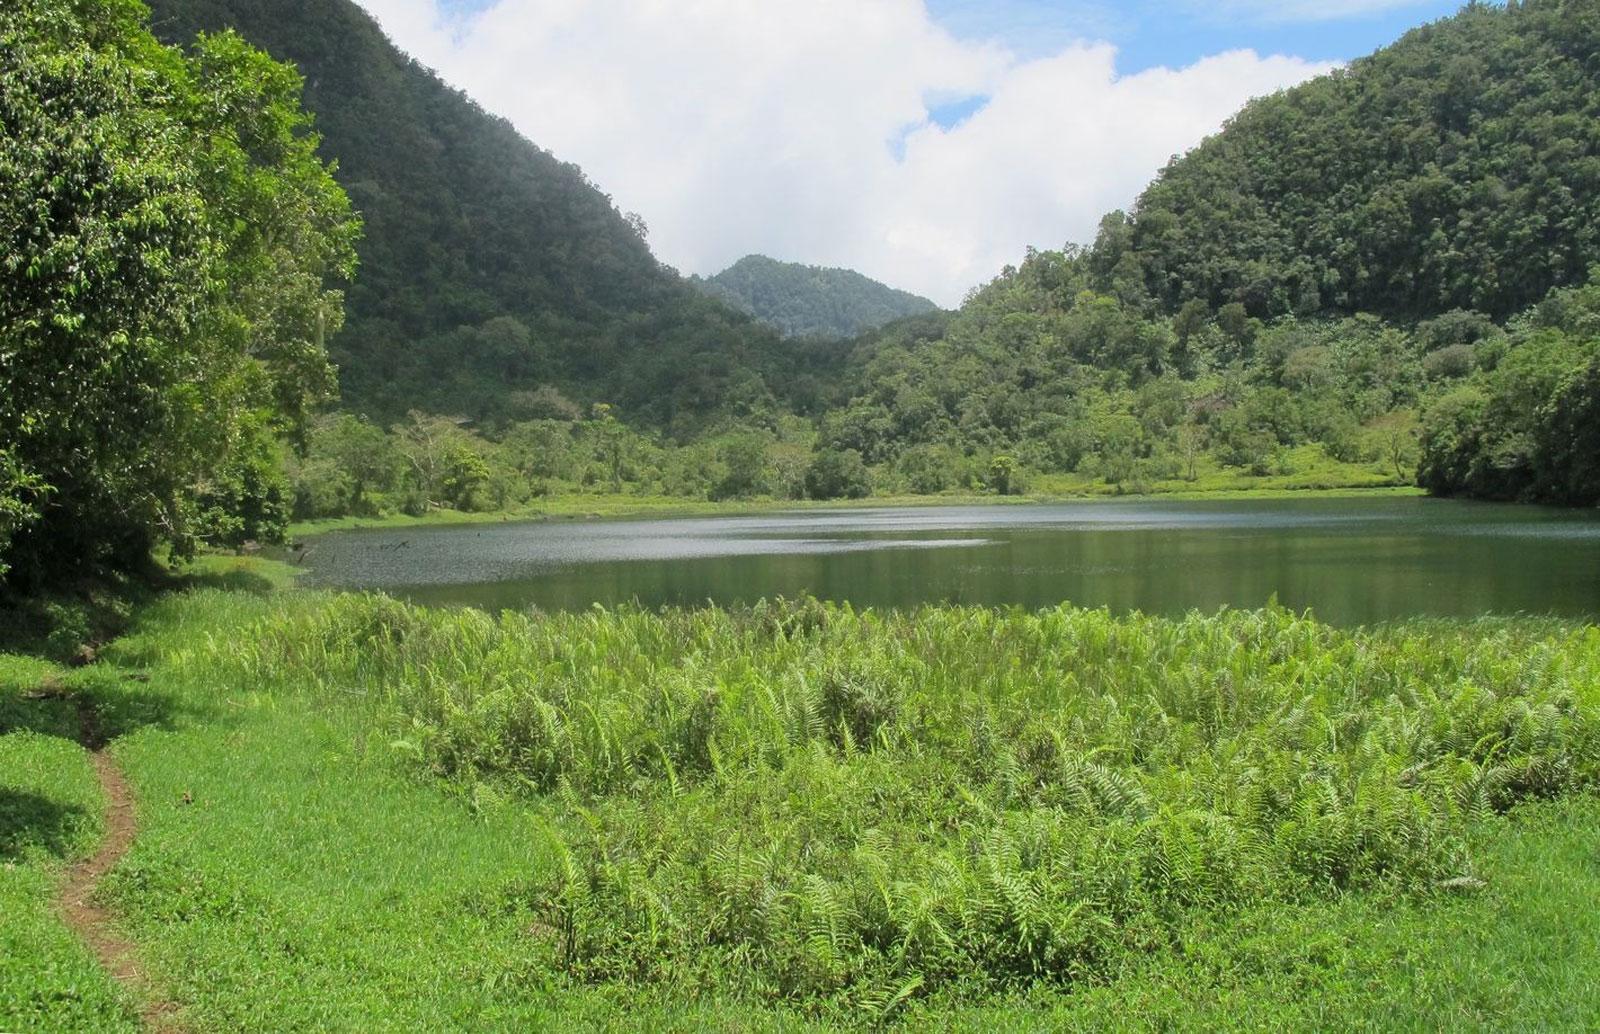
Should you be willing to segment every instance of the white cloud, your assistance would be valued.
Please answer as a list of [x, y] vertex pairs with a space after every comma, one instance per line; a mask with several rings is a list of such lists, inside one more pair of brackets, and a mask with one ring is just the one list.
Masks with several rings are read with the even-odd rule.
[[[1102, 213], [1127, 204], [1170, 155], [1195, 144], [1249, 98], [1300, 81], [1325, 67], [1243, 51], [1211, 57], [1189, 68], [1118, 77], [1111, 45], [1073, 43], [1042, 59], [1022, 60], [997, 45], [957, 40], [938, 26], [918, 0], [501, 0], [466, 22], [449, 22], [432, 0], [361, 0], [399, 45], [560, 157], [580, 165], [621, 207], [644, 215], [658, 256], [687, 272], [712, 273], [750, 251], [808, 263], [846, 266], [950, 304], [1032, 246], [1089, 240]], [[950, 130], [932, 123], [928, 108], [973, 95], [989, 96], [986, 106]]]

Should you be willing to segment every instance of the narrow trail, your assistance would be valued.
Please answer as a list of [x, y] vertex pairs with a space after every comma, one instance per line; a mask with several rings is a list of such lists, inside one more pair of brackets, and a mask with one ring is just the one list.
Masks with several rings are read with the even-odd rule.
[[153, 989], [137, 959], [132, 942], [119, 935], [110, 912], [93, 901], [92, 896], [101, 879], [121, 860], [133, 843], [137, 831], [133, 795], [122, 772], [107, 750], [107, 742], [93, 706], [80, 698], [75, 698], [80, 724], [80, 743], [91, 752], [91, 760], [107, 802], [104, 839], [93, 855], [70, 865], [56, 901], [62, 920], [84, 941], [104, 969], [121, 985], [132, 990], [140, 1003], [139, 1015], [145, 1026], [155, 1031], [179, 1032], [184, 1029], [177, 1019], [179, 1006], [153, 993]]

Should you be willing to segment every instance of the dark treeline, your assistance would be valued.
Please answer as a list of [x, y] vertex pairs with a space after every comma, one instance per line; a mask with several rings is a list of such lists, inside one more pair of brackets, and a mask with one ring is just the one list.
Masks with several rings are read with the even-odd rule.
[[1514, 322], [1503, 345], [1487, 349], [1480, 372], [1437, 397], [1428, 410], [1418, 479], [1431, 492], [1508, 500], [1529, 499], [1584, 506], [1600, 505], [1600, 270], [1583, 288], [1554, 291], [1545, 302]]
[[681, 444], [628, 426], [604, 403], [585, 411], [550, 388], [539, 394], [546, 416], [485, 428], [460, 419], [415, 412], [387, 427], [349, 413], [328, 414], [313, 424], [305, 453], [288, 457], [287, 475], [295, 516], [304, 519], [401, 513], [416, 515], [441, 507], [467, 512], [501, 511], [536, 502], [544, 497], [577, 494], [618, 494], [716, 500], [762, 496], [796, 499], [867, 495], [873, 485], [861, 464], [843, 473], [831, 472], [836, 458], [812, 454], [810, 422], [789, 416], [773, 427], [737, 426]]

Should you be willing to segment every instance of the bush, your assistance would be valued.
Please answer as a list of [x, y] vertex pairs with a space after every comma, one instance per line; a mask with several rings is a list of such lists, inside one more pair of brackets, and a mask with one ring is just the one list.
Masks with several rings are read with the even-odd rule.
[[1423, 361], [1424, 371], [1428, 378], [1434, 380], [1458, 379], [1467, 375], [1473, 370], [1475, 363], [1476, 349], [1475, 345], [1462, 343], [1447, 346], [1428, 354]]
[[808, 497], [817, 500], [844, 498], [864, 498], [871, 493], [870, 477], [860, 453], [853, 449], [823, 449], [816, 454], [805, 474], [805, 489]]

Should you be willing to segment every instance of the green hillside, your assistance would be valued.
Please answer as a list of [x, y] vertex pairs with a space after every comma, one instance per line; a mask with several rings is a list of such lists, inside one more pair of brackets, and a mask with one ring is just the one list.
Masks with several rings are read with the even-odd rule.
[[340, 374], [345, 405], [384, 420], [413, 408], [497, 420], [543, 415], [536, 389], [551, 384], [580, 403], [607, 401], [631, 422], [691, 432], [737, 402], [741, 412], [771, 408], [797, 383], [794, 350], [782, 348], [772, 333], [696, 292], [653, 257], [638, 228], [577, 168], [538, 147], [392, 46], [372, 19], [350, 0], [153, 0], [153, 28], [168, 42], [188, 44], [198, 32], [232, 28], [274, 56], [297, 66], [305, 78], [304, 100], [324, 138], [321, 154], [337, 163], [337, 176], [365, 221], [360, 274], [349, 292], [347, 328], [329, 344]]
[[897, 483], [924, 492], [977, 483], [1012, 492], [1030, 474], [1036, 484], [1142, 490], [1173, 482], [1220, 487], [1245, 474], [1301, 486], [1418, 480], [1435, 493], [1593, 505], [1600, 495], [1590, 439], [1600, 404], [1600, 288], [1583, 286], [1600, 254], [1600, 14], [1593, 4], [1537, 0], [1505, 7], [1470, 6], [1337, 73], [1247, 106], [1223, 131], [1168, 167], [1141, 197], [1131, 217], [1113, 212], [1092, 249], [1035, 252], [972, 296], [954, 316], [896, 324], [859, 342], [845, 383], [850, 397], [821, 420], [823, 446], [857, 453]]
[[938, 306], [924, 298], [883, 284], [852, 270], [782, 262], [759, 255], [749, 255], [715, 276], [690, 280], [705, 293], [751, 315], [789, 337], [851, 338], [900, 318], [934, 312]]
[[1239, 301], [1255, 316], [1372, 313], [1411, 321], [1460, 307], [1504, 318], [1537, 301], [1551, 288], [1577, 282], [1600, 256], [1600, 9], [1590, 2], [1527, 0], [1502, 6], [1475, 4], [1327, 77], [1250, 104], [1220, 133], [1169, 166], [1139, 199], [1129, 220], [1113, 216], [1105, 225], [1093, 256], [1099, 285], [1131, 300], [1147, 294], [1170, 312], [1193, 300], [1214, 307]]

